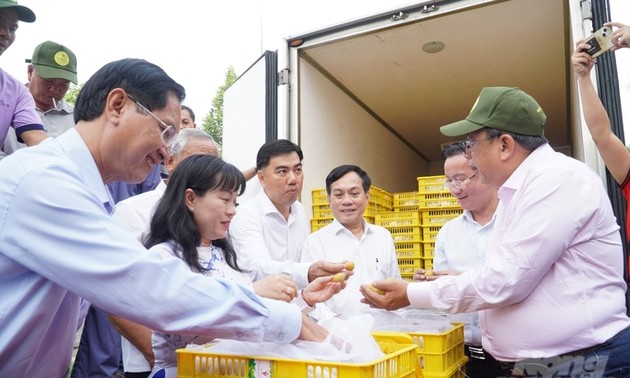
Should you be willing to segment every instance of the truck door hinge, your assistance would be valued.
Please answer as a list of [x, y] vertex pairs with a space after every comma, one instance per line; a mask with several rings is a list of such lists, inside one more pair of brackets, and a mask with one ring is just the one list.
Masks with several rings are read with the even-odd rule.
[[580, 6], [581, 10], [582, 20], [592, 20], [592, 10], [591, 1], [589, 0], [581, 0], [580, 2]]
[[288, 68], [285, 68], [278, 72], [278, 85], [285, 85], [289, 84], [289, 76], [290, 72]]

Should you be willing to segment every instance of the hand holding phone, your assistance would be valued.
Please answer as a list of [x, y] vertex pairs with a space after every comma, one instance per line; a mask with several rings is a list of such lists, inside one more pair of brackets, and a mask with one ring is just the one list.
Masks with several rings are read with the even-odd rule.
[[602, 27], [591, 35], [585, 39], [585, 43], [591, 46], [588, 50], [584, 51], [590, 55], [594, 58], [602, 54], [612, 48], [614, 45], [611, 39], [612, 31], [610, 27]]

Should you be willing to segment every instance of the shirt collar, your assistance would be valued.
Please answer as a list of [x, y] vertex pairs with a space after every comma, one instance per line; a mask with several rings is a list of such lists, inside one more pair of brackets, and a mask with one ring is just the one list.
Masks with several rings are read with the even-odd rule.
[[546, 164], [544, 163], [556, 153], [547, 143], [540, 146], [530, 153], [530, 154], [516, 169], [499, 189], [498, 194], [500, 201], [505, 203], [507, 205], [514, 194], [517, 191], [521, 188], [528, 175], [528, 172], [540, 164]]
[[93, 157], [84, 141], [75, 128], [71, 128], [56, 139], [71, 160], [80, 168], [79, 171], [90, 191], [96, 194], [100, 202], [106, 207], [105, 203], [109, 203], [108, 213], [112, 214], [109, 209], [113, 211], [115, 203], [110, 193], [103, 182]]

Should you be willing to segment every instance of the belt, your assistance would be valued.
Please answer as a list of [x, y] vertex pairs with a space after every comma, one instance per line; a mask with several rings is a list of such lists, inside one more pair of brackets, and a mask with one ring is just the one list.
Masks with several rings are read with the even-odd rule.
[[477, 359], [484, 360], [487, 358], [486, 353], [483, 349], [482, 347], [475, 346], [469, 345], [465, 345], [465, 349], [467, 352], [466, 354], [471, 358]]

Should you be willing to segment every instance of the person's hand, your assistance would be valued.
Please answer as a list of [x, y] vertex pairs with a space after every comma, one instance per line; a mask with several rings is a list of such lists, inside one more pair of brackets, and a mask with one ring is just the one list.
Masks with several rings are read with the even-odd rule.
[[330, 262], [322, 261], [316, 261], [310, 265], [308, 272], [308, 281], [311, 282], [317, 278], [320, 277], [330, 276], [340, 272], [346, 273], [346, 279], [350, 277], [353, 273], [353, 271], [345, 269], [346, 265], [345, 262], [334, 263]]
[[[407, 297], [407, 287], [409, 283], [401, 279], [396, 280], [386, 279], [371, 283], [372, 289], [369, 284], [361, 285], [360, 290], [364, 297], [361, 302], [369, 305], [374, 308], [380, 308], [390, 310], [396, 310], [409, 305], [410, 303]], [[382, 292], [382, 294], [373, 290], [376, 289]]]
[[574, 70], [577, 76], [580, 77], [588, 76], [590, 72], [596, 61], [597, 60], [585, 52], [591, 47], [583, 41], [585, 40], [581, 40], [576, 43], [576, 47], [572, 55], [571, 60]]
[[413, 281], [432, 281], [443, 276], [450, 275], [459, 275], [459, 272], [447, 270], [443, 271], [434, 270], [430, 269], [418, 269], [414, 272]]
[[258, 295], [262, 297], [290, 302], [298, 295], [298, 288], [291, 278], [282, 274], [274, 274], [265, 277], [253, 283], [254, 292]]
[[611, 40], [614, 45], [610, 51], [614, 51], [624, 47], [630, 47], [630, 25], [626, 25], [618, 22], [608, 22], [603, 25], [611, 28], [615, 27], [618, 28], [612, 32], [611, 36]]
[[312, 281], [302, 292], [302, 297], [307, 304], [312, 307], [314, 304], [326, 301], [346, 287], [346, 281], [338, 282], [333, 282], [333, 276], [319, 277]]
[[302, 328], [298, 339], [303, 341], [320, 342], [325, 340], [329, 333], [327, 330], [316, 323], [306, 315], [302, 313]]

